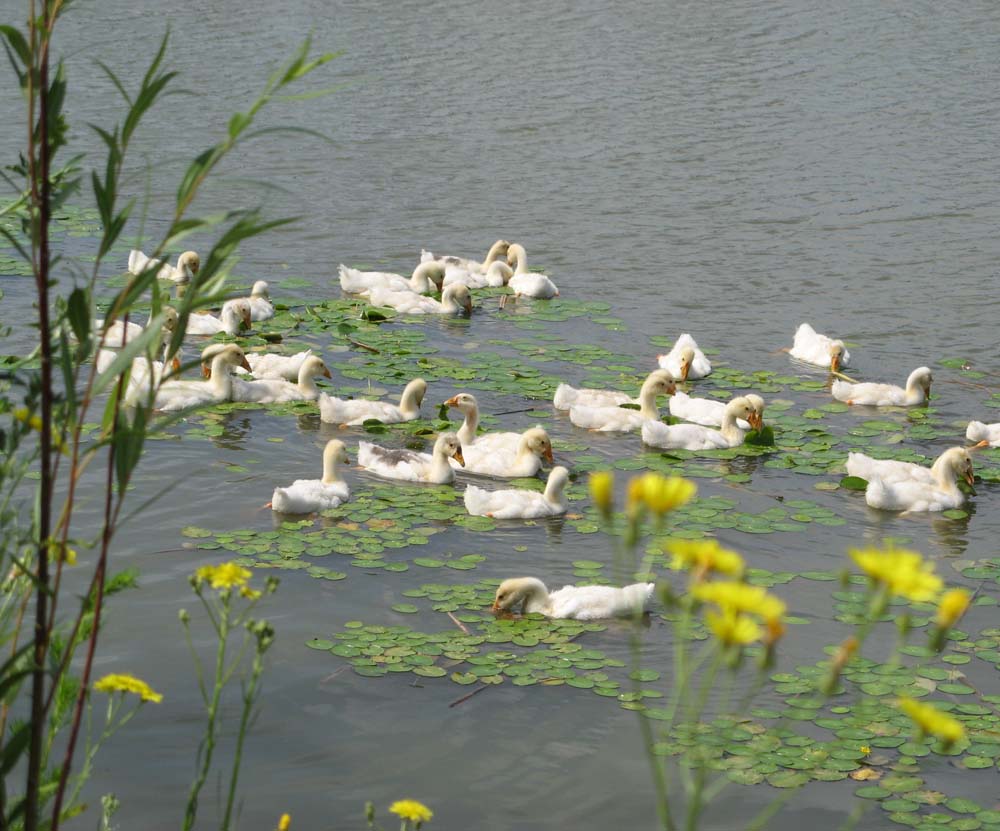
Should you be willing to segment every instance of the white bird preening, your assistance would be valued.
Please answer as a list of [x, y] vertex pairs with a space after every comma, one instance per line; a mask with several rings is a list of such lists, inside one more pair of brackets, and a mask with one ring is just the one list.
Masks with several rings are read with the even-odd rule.
[[457, 315], [463, 312], [471, 316], [473, 306], [469, 289], [463, 283], [455, 283], [443, 288], [440, 301], [408, 291], [395, 291], [384, 288], [372, 288], [367, 295], [370, 305], [390, 307], [402, 314], [426, 315], [430, 314], [447, 315]]
[[932, 481], [918, 480], [912, 478], [899, 481], [887, 481], [876, 476], [869, 480], [865, 493], [866, 503], [871, 507], [889, 511], [914, 512], [934, 512], [960, 507], [965, 501], [965, 494], [959, 489], [957, 481], [960, 476], [971, 486], [975, 483], [972, 461], [969, 451], [975, 448], [954, 447], [944, 451], [930, 470]]
[[683, 333], [678, 337], [669, 353], [658, 356], [659, 367], [669, 372], [674, 379], [685, 381], [703, 378], [710, 374], [712, 369], [710, 361], [700, 349], [691, 334]]
[[567, 618], [587, 620], [617, 617], [630, 617], [642, 614], [648, 607], [653, 597], [654, 583], [638, 583], [619, 588], [607, 586], [566, 586], [555, 592], [550, 593], [542, 581], [533, 577], [521, 577], [504, 580], [497, 589], [492, 608], [494, 612], [510, 612], [518, 610], [522, 613], [539, 613], [551, 618]]
[[559, 295], [559, 290], [547, 275], [529, 271], [527, 265], [527, 258], [525, 248], [517, 243], [511, 243], [507, 252], [507, 264], [514, 266], [514, 272], [508, 283], [516, 296], [525, 296], [540, 299], [550, 299]]
[[253, 352], [247, 354], [247, 359], [251, 369], [251, 373], [255, 379], [283, 379], [297, 382], [299, 371], [304, 361], [313, 354], [311, 348], [291, 355], [283, 355], [272, 352]]
[[269, 296], [269, 288], [267, 282], [262, 280], [258, 280], [253, 285], [250, 296], [247, 298], [251, 311], [251, 321], [265, 321], [275, 316], [275, 310]]
[[128, 270], [131, 274], [139, 275], [148, 270], [157, 269], [157, 279], [163, 279], [178, 283], [187, 283], [193, 280], [200, 270], [200, 257], [195, 251], [185, 251], [180, 255], [176, 267], [162, 260], [149, 257], [139, 250], [134, 249], [129, 252]]
[[499, 519], [527, 519], [554, 516], [565, 513], [568, 506], [564, 493], [564, 489], [569, 479], [569, 472], [565, 467], [557, 466], [550, 471], [544, 492], [521, 489], [508, 489], [492, 491], [472, 485], [467, 486], [464, 493], [464, 503], [470, 515], [487, 516]]
[[323, 475], [321, 479], [313, 480], [295, 480], [290, 486], [283, 488], [279, 487], [274, 490], [271, 502], [265, 505], [277, 513], [304, 514], [334, 508], [349, 498], [350, 492], [348, 484], [339, 475], [338, 464], [349, 464], [349, 458], [344, 443], [336, 438], [327, 442], [323, 455]]
[[464, 467], [466, 472], [489, 476], [506, 478], [534, 476], [539, 470], [543, 458], [551, 464], [554, 460], [551, 441], [546, 431], [540, 427], [534, 427], [521, 434], [504, 432], [483, 434], [472, 444], [464, 448]]
[[313, 355], [304, 360], [299, 370], [297, 382], [294, 383], [283, 379], [248, 380], [237, 378], [232, 380], [232, 394], [234, 402], [277, 403], [305, 400], [314, 400], [320, 395], [315, 379], [320, 376], [331, 378], [331, 372], [320, 357]]
[[358, 453], [358, 463], [364, 468], [382, 477], [410, 481], [418, 481], [437, 484], [447, 484], [454, 481], [454, 473], [449, 462], [452, 458], [460, 465], [464, 463], [463, 449], [455, 433], [442, 433], [437, 437], [431, 454], [422, 453], [406, 449], [391, 449], [366, 442], [359, 442]]
[[507, 253], [510, 245], [508, 241], [500, 239], [494, 242], [488, 251], [485, 259], [481, 262], [470, 259], [449, 255], [437, 257], [431, 252], [426, 250], [421, 250], [421, 263], [434, 262], [441, 264], [446, 268], [456, 269], [460, 271], [476, 273], [486, 273], [493, 262], [497, 261]]
[[464, 270], [454, 266], [446, 266], [443, 286], [460, 283], [464, 284], [470, 289], [476, 289], [488, 287], [501, 287], [508, 284], [514, 272], [505, 262], [498, 260], [491, 263], [485, 273]]
[[676, 390], [675, 383], [668, 372], [661, 370], [656, 370], [648, 376], [642, 386], [638, 400], [640, 407], [638, 411], [616, 405], [610, 406], [591, 406], [584, 404], [574, 404], [570, 410], [570, 420], [574, 425], [604, 432], [624, 432], [639, 429], [648, 420], [659, 421], [660, 415], [656, 400], [658, 395], [672, 395]]
[[192, 314], [188, 318], [185, 334], [204, 335], [212, 335], [223, 333], [232, 336], [238, 336], [242, 330], [252, 328], [252, 311], [247, 298], [239, 298], [225, 302], [218, 318], [210, 314]]
[[763, 426], [762, 414], [764, 403], [759, 395], [736, 397], [726, 404], [720, 429], [716, 430], [696, 424], [682, 424], [668, 425], [658, 421], [645, 421], [642, 428], [642, 438], [645, 443], [659, 448], [678, 448], [694, 450], [719, 449], [738, 446], [744, 442], [745, 432], [738, 424], [738, 419], [742, 419], [755, 429], [760, 430]]
[[169, 411], [179, 410], [198, 405], [220, 403], [231, 400], [233, 380], [231, 372], [234, 367], [241, 365], [247, 367], [245, 355], [240, 347], [234, 344], [214, 345], [219, 348], [212, 359], [210, 379], [206, 380], [175, 380], [167, 379], [158, 389], [155, 400], [154, 408]]
[[996, 447], [1000, 446], [1000, 422], [996, 423], [988, 424], [978, 421], [971, 421], [967, 427], [966, 436], [967, 439], [974, 442], [987, 442], [989, 446]]
[[839, 380], [834, 381], [831, 388], [833, 397], [850, 405], [892, 406], [912, 406], [924, 404], [929, 398], [932, 379], [931, 370], [925, 366], [913, 370], [908, 377], [905, 389], [895, 385], [875, 383], [850, 383]]
[[793, 345], [789, 351], [791, 356], [801, 361], [817, 366], [828, 367], [831, 372], [837, 372], [848, 365], [850, 360], [850, 355], [842, 341], [827, 336], [816, 332], [810, 324], [802, 322], [794, 334]]
[[339, 279], [342, 290], [349, 293], [368, 295], [372, 289], [382, 289], [390, 291], [415, 293], [420, 295], [429, 294], [442, 288], [445, 275], [445, 268], [443, 264], [431, 261], [419, 264], [414, 270], [410, 278], [394, 273], [369, 271], [367, 272], [349, 268], [342, 264], [339, 267]]
[[343, 399], [323, 394], [318, 398], [321, 421], [346, 426], [359, 425], [370, 419], [377, 419], [384, 423], [396, 423], [414, 420], [419, 416], [421, 405], [426, 393], [427, 385], [423, 378], [415, 378], [409, 382], [403, 391], [398, 405], [386, 402], [363, 399]]
[[[108, 326], [104, 336], [102, 347], [108, 349], [117, 349], [121, 348], [141, 335], [150, 325], [152, 317], [145, 326], [132, 322], [126, 322], [122, 320], [115, 320]], [[176, 329], [179, 319], [177, 311], [172, 306], [164, 306], [162, 310], [163, 320], [161, 327], [161, 337], [169, 338]], [[100, 332], [105, 324], [105, 319], [98, 319], [94, 321], [95, 331]]]

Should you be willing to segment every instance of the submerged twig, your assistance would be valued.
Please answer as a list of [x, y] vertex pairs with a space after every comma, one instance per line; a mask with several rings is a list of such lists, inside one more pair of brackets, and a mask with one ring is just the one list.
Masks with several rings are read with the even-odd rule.
[[448, 707], [451, 708], [455, 707], [471, 698], [489, 687], [491, 685], [484, 684], [461, 697], [449, 703]]
[[349, 337], [345, 336], [348, 342], [357, 347], [367, 350], [376, 354], [380, 354], [380, 350], [376, 348], [355, 340]]
[[455, 624], [458, 627], [467, 635], [471, 634], [469, 630], [460, 620], [456, 618], [452, 612], [447, 612], [449, 617]]

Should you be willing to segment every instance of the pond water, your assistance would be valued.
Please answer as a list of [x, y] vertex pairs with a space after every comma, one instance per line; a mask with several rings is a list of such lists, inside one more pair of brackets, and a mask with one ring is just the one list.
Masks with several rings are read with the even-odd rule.
[[[436, 810], [432, 828], [653, 827], [656, 809], [636, 719], [613, 694], [595, 696], [591, 662], [628, 688], [629, 629], [618, 623], [574, 634], [565, 657], [588, 651], [571, 684], [494, 685], [453, 707], [474, 686], [403, 671], [369, 678], [311, 640], [341, 642], [350, 622], [453, 635], [459, 631], [422, 585], [454, 586], [532, 573], [553, 586], [612, 573], [612, 540], [600, 533], [585, 488], [587, 471], [617, 465], [620, 492], [630, 470], [671, 470], [697, 477], [700, 501], [675, 522], [683, 534], [711, 534], [742, 553], [800, 620], [785, 640], [777, 685], [766, 686], [756, 705], [788, 715], [801, 734], [829, 739], [803, 716], [801, 674], [847, 633], [853, 595], [830, 598], [848, 546], [893, 538], [923, 550], [950, 582], [979, 587], [984, 604], [994, 596], [997, 556], [1000, 450], [979, 455], [977, 492], [964, 518], [890, 515], [868, 509], [860, 493], [835, 488], [850, 448], [930, 458], [963, 440], [967, 420], [997, 421], [997, 166], [992, 140], [1000, 103], [1000, 18], [993, 3], [657, 3], [397, 2], [390, 5], [290, 2], [139, 4], [108, 0], [74, 8], [59, 26], [71, 84], [69, 116], [79, 148], [98, 152], [84, 125], [117, 119], [120, 102], [93, 60], [101, 58], [130, 80], [143, 70], [168, 22], [177, 86], [195, 94], [167, 98], [138, 137], [126, 188], [149, 199], [146, 235], [162, 232], [178, 176], [309, 31], [320, 50], [344, 50], [314, 84], [344, 89], [311, 102], [279, 102], [265, 115], [266, 126], [308, 125], [331, 140], [273, 132], [236, 152], [196, 206], [201, 212], [263, 204], [269, 216], [299, 215], [296, 225], [245, 245], [235, 283], [267, 279], [274, 299], [291, 307], [275, 324], [288, 348], [307, 343], [325, 355], [335, 391], [396, 391], [417, 371], [431, 382], [423, 413], [433, 429], [439, 404], [462, 389], [477, 394], [491, 430], [545, 425], [555, 441], [556, 460], [575, 471], [570, 518], [548, 522], [469, 522], [447, 491], [390, 486], [361, 471], [348, 473], [354, 499], [334, 518], [282, 530], [264, 505], [275, 485], [318, 474], [320, 447], [337, 434], [308, 408], [239, 410], [193, 419], [150, 445], [135, 484], [134, 506], [172, 482], [166, 494], [121, 530], [114, 563], [140, 569], [142, 588], [114, 599], [97, 670], [134, 672], [165, 694], [107, 746], [87, 793], [120, 795], [122, 827], [175, 828], [185, 798], [201, 723], [200, 701], [176, 613], [195, 604], [186, 576], [236, 549], [261, 566], [282, 565], [281, 588], [263, 609], [278, 631], [243, 776], [242, 827], [267, 828], [286, 810], [298, 828], [363, 828], [362, 803], [416, 797]], [[644, 452], [638, 436], [587, 434], [550, 408], [554, 379], [628, 389], [655, 366], [655, 356], [681, 332], [691, 332], [718, 366], [696, 393], [762, 392], [779, 442], [773, 454], [661, 454]], [[381, 348], [379, 355], [348, 346], [336, 324], [354, 318], [335, 281], [338, 262], [409, 273], [421, 247], [475, 256], [500, 237], [520, 241], [561, 287], [561, 298], [500, 309], [496, 294], [479, 295], [472, 320], [357, 324], [356, 339]], [[794, 364], [781, 350], [805, 320], [850, 342], [854, 377], [900, 383], [918, 365], [935, 370], [934, 400], [917, 414], [831, 409], [825, 373]], [[974, 710], [997, 692], [994, 604], [975, 608], [961, 625], [978, 647], [956, 645], [927, 678], [951, 665], [979, 692], [935, 695]], [[922, 757], [920, 787], [995, 808], [996, 758], [985, 743], [982, 771], [957, 756]], [[856, 782], [812, 780], [772, 822], [776, 828], [839, 827], [852, 807]], [[784, 792], [766, 784], [780, 769], [756, 766], [766, 783], [726, 788], [704, 821], [708, 828], [731, 828]], [[657, 610], [641, 637], [641, 666], [664, 673], [647, 691], [665, 690], [672, 659], [672, 627]], [[27, 280], [0, 273], [6, 324], [30, 308]], [[74, 214], [64, 241], [68, 253], [84, 253], [95, 232], [87, 215]], [[11, 117], [0, 126], [1, 157], [13, 160], [23, 130]], [[2, 351], [21, 353], [32, 343], [30, 328], [16, 326]], [[886, 827], [886, 812], [873, 800], [859, 827]], [[9, 77], [0, 91], [3, 112], [20, 112]], [[894, 634], [887, 623], [869, 649], [883, 658]], [[462, 601], [453, 607], [476, 627], [488, 617]], [[395, 446], [414, 440], [409, 430], [374, 437]], [[363, 429], [343, 432], [353, 460]], [[205, 820], [213, 818], [214, 780], [203, 798]], [[81, 519], [93, 520], [97, 501], [84, 494]]]

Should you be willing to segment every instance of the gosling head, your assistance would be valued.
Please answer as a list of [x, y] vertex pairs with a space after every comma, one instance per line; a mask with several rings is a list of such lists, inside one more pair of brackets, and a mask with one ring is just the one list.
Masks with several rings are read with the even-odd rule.
[[443, 433], [438, 436], [433, 449], [434, 454], [442, 454], [447, 458], [454, 458], [463, 468], [465, 464], [460, 441], [455, 433]]
[[415, 378], [408, 383], [402, 394], [402, 399], [409, 399], [419, 409], [425, 396], [427, 388], [427, 384], [425, 380], [421, 378]]
[[516, 243], [510, 243], [507, 250], [507, 261], [508, 265], [513, 266], [521, 259], [525, 258], [526, 254], [523, 245]]
[[547, 590], [543, 583], [536, 578], [526, 577], [510, 578], [503, 581], [497, 589], [492, 607], [492, 612], [506, 612], [519, 608], [523, 609], [532, 595], [540, 594], [547, 595]]
[[327, 444], [324, 450], [324, 463], [328, 460], [342, 464], [347, 464], [350, 462], [345, 443], [337, 439], [331, 439]]
[[189, 280], [200, 272], [200, 257], [195, 251], [186, 251], [179, 256], [178, 261], [178, 269], [182, 271], [185, 277]]
[[269, 291], [268, 282], [261, 280], [255, 282], [252, 288], [251, 295], [252, 298], [269, 299]]
[[442, 288], [446, 269], [444, 263], [434, 260], [430, 260], [425, 262], [421, 262], [414, 271], [412, 277], [419, 279], [425, 278], [436, 286], [439, 292]]
[[907, 382], [907, 387], [917, 386], [923, 390], [925, 400], [929, 399], [932, 380], [933, 380], [930, 368], [925, 366], [915, 369], [909, 376]]
[[501, 260], [494, 260], [487, 269], [487, 278], [494, 283], [499, 279], [505, 287], [508, 283], [513, 275], [513, 269], [506, 263]]
[[843, 356], [846, 350], [843, 342], [839, 340], [835, 340], [830, 343], [829, 352], [831, 360], [830, 368], [831, 372], [839, 372], [843, 361]]
[[765, 402], [763, 398], [756, 394], [747, 394], [744, 398], [749, 402], [753, 408], [753, 419], [746, 419], [753, 429], [760, 431], [763, 427], [763, 414], [765, 407]]
[[327, 378], [332, 378], [332, 374], [321, 358], [312, 354], [304, 360], [300, 369], [300, 375], [307, 377], [316, 377], [321, 375]]
[[695, 355], [694, 349], [690, 347], [686, 347], [681, 350], [680, 357], [680, 372], [682, 381], [687, 381]]
[[234, 366], [241, 366], [248, 371], [252, 371], [250, 366], [243, 351], [238, 345], [230, 343], [213, 343], [203, 349], [201, 355], [201, 363], [202, 375], [205, 379], [211, 377], [211, 368], [214, 358], [224, 353], [230, 353], [232, 356], [232, 362]]
[[550, 464], [554, 462], [552, 447], [550, 438], [545, 430], [539, 426], [528, 430], [523, 434], [522, 445], [534, 454], [548, 461]]
[[668, 371], [662, 370], [656, 370], [648, 376], [644, 386], [648, 384], [650, 388], [654, 390], [657, 395], [673, 395], [676, 391], [676, 386], [675, 381]]
[[472, 300], [471, 295], [467, 286], [459, 283], [446, 286], [442, 293], [442, 303], [449, 299], [463, 309], [467, 315], [472, 315]]
[[755, 408], [748, 396], [740, 396], [729, 401], [726, 406], [726, 412], [736, 419], [742, 419], [746, 421], [755, 429], [759, 429], [757, 425], [763, 423]]
[[233, 302], [240, 317], [241, 330], [250, 330], [252, 327], [252, 310], [250, 304], [244, 297]]
[[974, 475], [972, 459], [969, 453], [969, 449], [961, 447], [955, 447], [946, 451], [939, 457], [939, 461], [943, 461], [945, 465], [953, 471], [956, 478], [962, 478], [970, 486], [974, 486]]
[[465, 393], [461, 393], [452, 397], [444, 402], [445, 406], [457, 409], [464, 414], [478, 410], [478, 402], [472, 394]]
[[163, 329], [169, 332], [175, 331], [179, 320], [178, 312], [171, 306], [164, 306], [162, 310], [164, 318], [162, 326]]

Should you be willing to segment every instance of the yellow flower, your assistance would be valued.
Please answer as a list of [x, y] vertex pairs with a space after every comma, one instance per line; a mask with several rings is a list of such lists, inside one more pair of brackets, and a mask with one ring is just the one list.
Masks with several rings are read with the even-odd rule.
[[147, 684], [139, 679], [127, 674], [109, 674], [95, 682], [94, 687], [96, 691], [108, 693], [121, 692], [139, 695], [143, 701], [151, 701], [159, 704], [163, 698], [162, 694], [157, 693]]
[[900, 549], [850, 549], [850, 555], [857, 564], [872, 580], [885, 586], [893, 595], [899, 595], [918, 602], [933, 600], [943, 587], [942, 579], [933, 573], [934, 564], [925, 562], [919, 552]]
[[257, 600], [262, 596], [262, 592], [259, 590], [255, 590], [245, 585], [240, 588], [240, 595], [245, 598], [252, 600]]
[[291, 817], [287, 812], [281, 815], [277, 828], [277, 831], [289, 831], [290, 826], [291, 822]]
[[957, 588], [946, 591], [942, 596], [938, 606], [936, 621], [939, 627], [947, 629], [955, 625], [965, 612], [970, 604], [971, 596], [966, 589]]
[[430, 821], [434, 813], [423, 804], [415, 800], [406, 799], [394, 802], [389, 808], [390, 813], [394, 813], [402, 819], [411, 821], [418, 824]]
[[607, 514], [611, 512], [613, 505], [613, 497], [614, 477], [612, 472], [608, 471], [595, 472], [591, 474], [589, 480], [590, 493], [595, 504], [602, 513]]
[[786, 609], [786, 604], [778, 598], [767, 593], [763, 588], [736, 582], [716, 582], [697, 585], [692, 591], [693, 596], [700, 601], [713, 603], [725, 612], [753, 614], [767, 621], [779, 621]]
[[642, 505], [658, 516], [669, 512], [687, 503], [696, 493], [697, 487], [688, 480], [676, 476], [666, 477], [651, 471], [631, 480], [628, 495], [631, 509]]
[[744, 565], [742, 557], [736, 552], [721, 547], [716, 540], [669, 540], [666, 546], [673, 556], [671, 567], [676, 570], [689, 569], [702, 576], [711, 572], [737, 577], [743, 575]]
[[862, 745], [859, 749], [860, 753], [864, 756], [868, 756], [871, 754], [871, 750], [870, 746]]
[[705, 620], [707, 625], [723, 645], [749, 644], [759, 639], [761, 635], [761, 627], [751, 618], [728, 609], [719, 614], [709, 611], [705, 612]]
[[252, 571], [239, 566], [232, 561], [214, 566], [203, 566], [196, 570], [195, 577], [196, 582], [209, 582], [212, 588], [220, 590], [236, 587], [244, 587], [252, 576]]
[[959, 721], [928, 703], [919, 702], [911, 698], [901, 697], [896, 704], [916, 725], [920, 733], [930, 735], [940, 739], [944, 746], [948, 747], [965, 736], [965, 729]]

